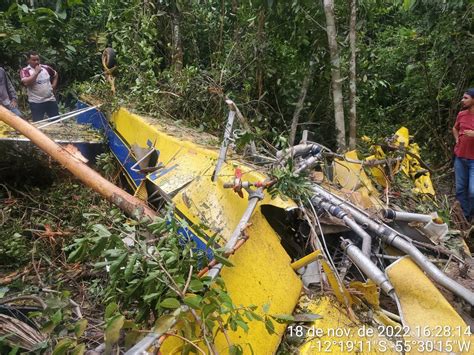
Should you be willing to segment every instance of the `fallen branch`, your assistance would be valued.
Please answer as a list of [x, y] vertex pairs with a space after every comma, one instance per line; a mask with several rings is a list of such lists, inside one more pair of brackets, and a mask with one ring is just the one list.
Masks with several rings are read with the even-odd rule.
[[46, 339], [43, 334], [33, 328], [27, 324], [15, 318], [0, 314], [0, 336], [3, 340], [2, 341], [8, 344], [13, 347], [19, 347], [28, 351], [33, 351], [38, 345], [40, 343], [44, 342]]
[[47, 154], [56, 160], [86, 185], [99, 193], [122, 210], [129, 216], [137, 220], [145, 218], [152, 220], [156, 216], [156, 212], [149, 208], [146, 203], [121, 189], [104, 178], [98, 173], [79, 160], [74, 157], [64, 148], [56, 143], [35, 127], [26, 121], [15, 115], [0, 105], [0, 120], [1, 120], [28, 138], [36, 145]]
[[25, 266], [21, 271], [19, 270], [15, 271], [8, 275], [0, 279], [0, 285], [10, 284], [10, 283], [19, 278], [27, 274], [31, 271], [31, 266], [27, 265], [29, 266]]

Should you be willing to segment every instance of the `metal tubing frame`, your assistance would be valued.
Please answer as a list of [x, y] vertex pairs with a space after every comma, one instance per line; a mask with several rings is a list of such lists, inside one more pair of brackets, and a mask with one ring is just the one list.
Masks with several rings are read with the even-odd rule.
[[326, 201], [317, 196], [314, 196], [311, 201], [320, 206], [332, 215], [343, 220], [346, 225], [347, 226], [362, 238], [362, 251], [366, 256], [370, 257], [372, 238], [364, 229], [345, 212], [341, 214], [334, 213], [334, 208], [338, 208], [338, 206], [331, 203], [326, 200]]
[[366, 275], [376, 283], [387, 295], [392, 296], [394, 293], [394, 288], [386, 276], [368, 256], [364, 255], [362, 251], [355, 245], [351, 241], [346, 239], [341, 244], [343, 248], [353, 263], [357, 265], [364, 273]]
[[[230, 251], [234, 248], [240, 237], [242, 233], [249, 221], [258, 203], [263, 197], [263, 188], [259, 188], [255, 191], [249, 191], [249, 200], [248, 205], [242, 216], [242, 217], [225, 246], [225, 251]], [[208, 271], [207, 276], [210, 276], [212, 280], [218, 276], [223, 266], [221, 263], [215, 265]]]
[[182, 306], [174, 311], [170, 316], [165, 325], [157, 328], [155, 332], [151, 332], [142, 339], [126, 352], [125, 355], [139, 355], [148, 354], [147, 350], [161, 337], [173, 327], [177, 323], [179, 314], [188, 310], [188, 306]]
[[61, 115], [56, 116], [46, 119], [42, 121], [33, 122], [33, 124], [36, 124], [40, 122], [49, 121], [58, 118], [57, 120], [40, 125], [35, 128], [40, 129], [41, 129], [51, 125], [56, 124], [70, 118], [74, 117], [78, 115], [97, 108], [99, 106], [93, 106], [87, 108], [81, 109], [74, 111]]
[[[385, 209], [384, 212], [385, 217], [393, 220], [400, 221], [412, 222], [412, 221], [416, 222], [420, 222], [427, 223], [433, 220], [433, 216], [424, 214], [420, 214], [402, 211], [396, 211], [392, 209]], [[391, 218], [387, 216], [391, 214], [393, 214], [393, 218]]]
[[220, 171], [225, 161], [229, 145], [231, 140], [232, 130], [233, 125], [236, 113], [234, 110], [230, 110], [229, 112], [227, 121], [224, 133], [224, 136], [220, 150], [218, 160], [216, 164], [216, 167], [212, 176], [212, 181], [215, 182]]
[[335, 204], [342, 205], [349, 210], [355, 220], [361, 224], [367, 225], [369, 229], [376, 233], [385, 242], [399, 249], [412, 257], [414, 262], [428, 274], [433, 280], [439, 284], [465, 300], [472, 306], [474, 306], [474, 293], [450, 278], [439, 269], [411, 243], [406, 240], [402, 235], [381, 222], [377, 222], [366, 215], [366, 213], [361, 211], [356, 207], [344, 200], [340, 197], [329, 192], [317, 185], [313, 185], [313, 191], [317, 194], [334, 202]]

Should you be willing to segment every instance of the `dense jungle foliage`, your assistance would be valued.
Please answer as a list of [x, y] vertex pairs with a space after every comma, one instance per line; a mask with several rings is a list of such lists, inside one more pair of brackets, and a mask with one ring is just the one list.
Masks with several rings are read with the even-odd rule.
[[[118, 99], [144, 113], [180, 120], [209, 131], [217, 131], [222, 127], [226, 113], [223, 97], [233, 98], [259, 134], [276, 144], [285, 144], [305, 76], [310, 78], [300, 116], [299, 132], [304, 129], [312, 131], [314, 140], [335, 148], [334, 119], [331, 92], [330, 62], [322, 1], [293, 0], [289, 1], [257, 0], [253, 1], [177, 0], [142, 1], [136, 0], [90, 1], [86, 0], [49, 1], [28, 0], [2, 3], [0, 7], [0, 63], [9, 70], [13, 79], [18, 82], [18, 70], [25, 62], [24, 53], [33, 48], [41, 53], [44, 62], [55, 66], [60, 74], [60, 94], [64, 99], [80, 92], [99, 92], [102, 85], [100, 54], [107, 45], [117, 50], [119, 69], [116, 80]], [[450, 160], [452, 140], [450, 131], [459, 107], [458, 103], [463, 90], [474, 85], [472, 62], [474, 43], [472, 39], [473, 5], [469, 0], [438, 1], [420, 0], [365, 0], [357, 2], [357, 134], [385, 136], [404, 124], [438, 164]], [[345, 104], [348, 111], [349, 2], [336, 0], [336, 18]], [[102, 90], [102, 96], [110, 96], [109, 90]]]

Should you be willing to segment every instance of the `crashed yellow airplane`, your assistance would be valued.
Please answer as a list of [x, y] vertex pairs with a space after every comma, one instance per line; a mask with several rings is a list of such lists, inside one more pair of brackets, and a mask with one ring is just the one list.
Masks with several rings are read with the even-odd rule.
[[[211, 235], [219, 234], [218, 244], [227, 250], [233, 267], [226, 267], [217, 261], [206, 270], [208, 276], [221, 275], [235, 305], [270, 305], [270, 314], [292, 314], [297, 308], [319, 316], [310, 323], [275, 324], [275, 334], [268, 333], [262, 321], [252, 321], [247, 333], [242, 330], [227, 332], [232, 344], [241, 344], [246, 353], [271, 354], [276, 352], [284, 335], [300, 338], [299, 351], [304, 354], [328, 353], [473, 353], [470, 328], [437, 288], [441, 285], [470, 307], [474, 306], [474, 293], [447, 276], [414, 245], [413, 238], [428, 241], [435, 240], [447, 232], [447, 227], [435, 216], [385, 209], [355, 152], [334, 157], [331, 180], [324, 178], [311, 183], [312, 195], [308, 202], [316, 219], [302, 217], [300, 207], [289, 199], [271, 198], [265, 190], [273, 181], [253, 166], [230, 157], [227, 153], [236, 111], [235, 105], [231, 105], [223, 143], [220, 150], [196, 142], [202, 137], [190, 135], [149, 118], [138, 116], [121, 107], [108, 118], [95, 109], [85, 111], [78, 116], [78, 122], [89, 124], [104, 132], [111, 150], [121, 165], [136, 196], [158, 207], [165, 202], [173, 204], [178, 218], [188, 222], [189, 228], [184, 233], [192, 238], [198, 247], [204, 248]], [[181, 352], [183, 344], [175, 339], [162, 336], [171, 327], [180, 327], [176, 322], [168, 322], [168, 328], [158, 327], [129, 350], [126, 354], [140, 354], [159, 351], [164, 354]], [[315, 143], [306, 142], [278, 153], [276, 161], [294, 160], [296, 172], [310, 171], [321, 162], [325, 148]], [[418, 193], [434, 193], [428, 173], [417, 170], [416, 160], [400, 159], [400, 168], [417, 180]], [[214, 342], [218, 353], [228, 353], [229, 341], [221, 333]], [[408, 147], [408, 131], [398, 131], [398, 143]], [[374, 161], [371, 167], [374, 177], [380, 181], [386, 179]], [[308, 248], [308, 234], [316, 232], [319, 237]], [[192, 225], [204, 227], [204, 235], [193, 230]], [[315, 285], [320, 285], [318, 292], [303, 292]], [[396, 306], [390, 311], [383, 309], [386, 302]], [[381, 160], [382, 156], [375, 155], [364, 161]], [[411, 236], [406, 235], [407, 228], [416, 230]], [[414, 220], [416, 228], [409, 226]], [[337, 252], [340, 260], [335, 262]]]
[[[312, 184], [313, 195], [311, 202], [321, 215], [322, 230], [310, 225], [334, 245], [342, 234], [346, 238], [342, 247], [347, 258], [362, 271], [363, 277], [348, 284], [343, 279], [327, 250], [319, 242], [315, 251], [309, 251], [296, 245], [298, 207], [293, 201], [270, 197], [265, 188], [268, 177], [249, 164], [233, 159], [226, 154], [236, 110], [230, 103], [230, 111], [221, 151], [195, 142], [201, 138], [175, 130], [154, 120], [136, 115], [122, 108], [114, 113], [109, 121], [95, 122], [91, 111], [79, 119], [105, 129], [112, 151], [121, 163], [137, 195], [143, 199], [172, 202], [178, 217], [187, 220], [189, 225], [205, 225], [208, 238], [216, 233], [221, 237], [220, 244], [230, 251], [245, 233], [246, 241], [230, 258], [235, 267], [223, 267], [218, 263], [207, 272], [209, 276], [221, 273], [235, 304], [270, 305], [270, 314], [291, 314], [298, 304], [303, 304], [306, 311], [322, 316], [310, 324], [286, 326], [278, 323], [275, 335], [269, 335], [262, 322], [253, 321], [248, 332], [238, 331], [229, 333], [232, 343], [250, 344], [255, 354], [275, 353], [284, 334], [308, 337], [299, 348], [302, 353], [344, 352], [470, 352], [470, 328], [446, 300], [432, 281], [448, 289], [470, 305], [474, 304], [474, 294], [445, 275], [416, 248], [410, 238], [385, 223], [375, 212], [381, 212], [384, 206], [353, 151], [335, 159], [333, 165], [334, 176], [331, 183]], [[428, 173], [419, 168], [416, 160], [417, 146], [409, 143], [408, 131], [402, 127], [395, 143], [412, 152], [399, 162], [401, 169], [414, 178], [417, 192], [435, 194]], [[418, 235], [433, 239], [446, 232], [446, 226], [433, 216], [384, 209], [385, 216], [402, 224], [406, 221], [418, 221]], [[312, 169], [320, 159], [324, 149], [315, 144], [306, 143], [280, 153], [278, 160], [289, 156], [300, 165], [296, 169]], [[332, 288], [314, 298], [302, 297], [303, 281], [307, 286], [322, 281]], [[379, 253], [399, 255], [383, 270], [373, 262], [372, 251], [377, 249]], [[363, 302], [372, 309], [373, 318], [369, 323], [359, 318], [352, 309]], [[381, 291], [396, 302], [398, 315], [385, 312], [380, 305]], [[130, 350], [131, 355], [155, 344], [160, 334], [151, 334]], [[163, 353], [179, 352], [181, 346], [174, 341], [165, 341], [162, 346]], [[225, 353], [229, 343], [218, 335], [215, 349]], [[206, 240], [190, 230], [197, 245], [205, 246]], [[384, 158], [376, 155], [375, 160]]]

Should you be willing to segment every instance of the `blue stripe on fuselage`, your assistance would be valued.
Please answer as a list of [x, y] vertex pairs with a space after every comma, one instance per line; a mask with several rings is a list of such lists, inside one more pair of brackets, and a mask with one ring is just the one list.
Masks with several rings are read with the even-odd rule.
[[[95, 129], [103, 131], [108, 140], [108, 144], [111, 150], [125, 169], [126, 172], [137, 187], [146, 176], [130, 169], [137, 162], [131, 155], [130, 150], [116, 131], [112, 129], [103, 113], [96, 109], [94, 109], [78, 115], [77, 120], [78, 123], [89, 124]], [[186, 240], [192, 239], [196, 244], [197, 248], [205, 251], [210, 261], [213, 259], [213, 251], [207, 247], [204, 241], [188, 228], [180, 227], [177, 232]], [[77, 109], [89, 107], [89, 106], [81, 102], [78, 102]], [[166, 172], [172, 170], [177, 166], [171, 166]], [[160, 176], [165, 174], [158, 172]], [[155, 177], [158, 174], [154, 173]]]
[[[131, 167], [137, 162], [133, 157], [129, 148], [124, 142], [117, 132], [112, 129], [104, 115], [96, 109], [94, 109], [78, 115], [77, 122], [90, 124], [94, 128], [98, 130], [102, 130], [107, 139], [109, 147], [113, 153], [125, 169], [128, 174], [135, 185], [135, 188], [139, 186], [141, 182], [146, 176], [131, 169]], [[78, 102], [77, 107], [82, 108], [89, 107], [83, 103]]]

